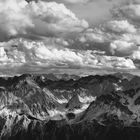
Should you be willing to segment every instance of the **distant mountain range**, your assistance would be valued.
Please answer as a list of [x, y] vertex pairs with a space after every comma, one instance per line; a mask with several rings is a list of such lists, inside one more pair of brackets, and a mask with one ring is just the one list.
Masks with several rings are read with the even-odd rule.
[[1, 77], [0, 80], [0, 139], [5, 140], [71, 140], [75, 139], [80, 140], [139, 140], [140, 138], [140, 77], [129, 74], [115, 73], [117, 74], [100, 76], [99, 75], [82, 77], [71, 75], [61, 74], [63, 75], [45, 74], [39, 75], [25, 74], [20, 76], [10, 77]]

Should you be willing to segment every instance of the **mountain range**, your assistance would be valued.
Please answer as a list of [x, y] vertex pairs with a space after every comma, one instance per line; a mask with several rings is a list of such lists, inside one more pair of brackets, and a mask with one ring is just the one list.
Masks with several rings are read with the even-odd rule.
[[13, 77], [1, 77], [0, 80], [0, 140], [23, 140], [27, 139], [34, 140], [74, 140], [72, 139], [86, 140], [136, 140], [140, 139], [140, 77], [125, 73], [114, 73], [116, 74], [102, 76], [98, 75], [92, 75], [84, 77], [62, 74], [63, 75], [45, 74], [25, 74]]

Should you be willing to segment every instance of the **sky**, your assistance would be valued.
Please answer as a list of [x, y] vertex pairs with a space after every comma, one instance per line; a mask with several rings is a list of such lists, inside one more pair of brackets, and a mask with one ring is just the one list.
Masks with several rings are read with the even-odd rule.
[[139, 70], [140, 66], [140, 0], [53, 0], [1, 0], [0, 3], [0, 65], [1, 69], [8, 69], [8, 70], [17, 68], [21, 70], [23, 67], [27, 69], [44, 68], [48, 69], [50, 68], [57, 69], [61, 68], [72, 69], [97, 69], [104, 70], [102, 69], [117, 70]]
[[[77, 16], [77, 17], [82, 18], [88, 21], [88, 22], [91, 26], [93, 25], [97, 25], [102, 23], [108, 20], [112, 17], [110, 10], [116, 5], [119, 5], [123, 2], [121, 1], [126, 1], [124, 0], [111, 0], [113, 1], [105, 0], [91, 0], [90, 2], [86, 2], [86, 0], [84, 4], [84, 0], [80, 2], [82, 2], [83, 3], [79, 3], [80, 0], [76, 3], [72, 4], [70, 4], [70, 1], [66, 2], [65, 3], [66, 6], [74, 12]], [[76, 2], [75, 0], [74, 2]]]

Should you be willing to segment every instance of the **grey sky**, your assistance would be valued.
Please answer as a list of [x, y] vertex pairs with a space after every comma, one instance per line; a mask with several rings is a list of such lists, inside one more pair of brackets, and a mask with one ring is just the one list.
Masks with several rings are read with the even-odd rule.
[[[112, 18], [111, 12], [110, 11], [114, 6], [119, 5], [123, 3], [131, 1], [132, 0], [89, 0], [91, 1], [87, 0], [54, 0], [59, 3], [64, 3], [67, 7], [68, 8], [75, 13], [77, 17], [85, 19], [89, 22], [90, 25], [94, 25], [99, 24], [103, 22]], [[43, 0], [46, 1], [52, 1], [50, 0]]]

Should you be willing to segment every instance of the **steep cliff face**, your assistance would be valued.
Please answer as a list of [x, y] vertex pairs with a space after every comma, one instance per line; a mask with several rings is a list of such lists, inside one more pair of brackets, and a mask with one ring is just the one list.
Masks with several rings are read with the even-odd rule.
[[70, 140], [74, 139], [87, 140], [100, 140], [104, 139], [109, 140], [115, 139], [116, 140], [120, 139], [135, 140], [140, 139], [140, 77], [127, 75], [130, 77], [121, 75], [91, 76], [74, 79], [60, 79], [62, 80], [51, 79], [44, 75], [34, 75], [26, 74], [18, 77], [9, 77], [0, 78], [0, 138], [4, 140], [23, 140], [27, 139], [40, 140], [47, 140], [45, 139], [54, 140]]

